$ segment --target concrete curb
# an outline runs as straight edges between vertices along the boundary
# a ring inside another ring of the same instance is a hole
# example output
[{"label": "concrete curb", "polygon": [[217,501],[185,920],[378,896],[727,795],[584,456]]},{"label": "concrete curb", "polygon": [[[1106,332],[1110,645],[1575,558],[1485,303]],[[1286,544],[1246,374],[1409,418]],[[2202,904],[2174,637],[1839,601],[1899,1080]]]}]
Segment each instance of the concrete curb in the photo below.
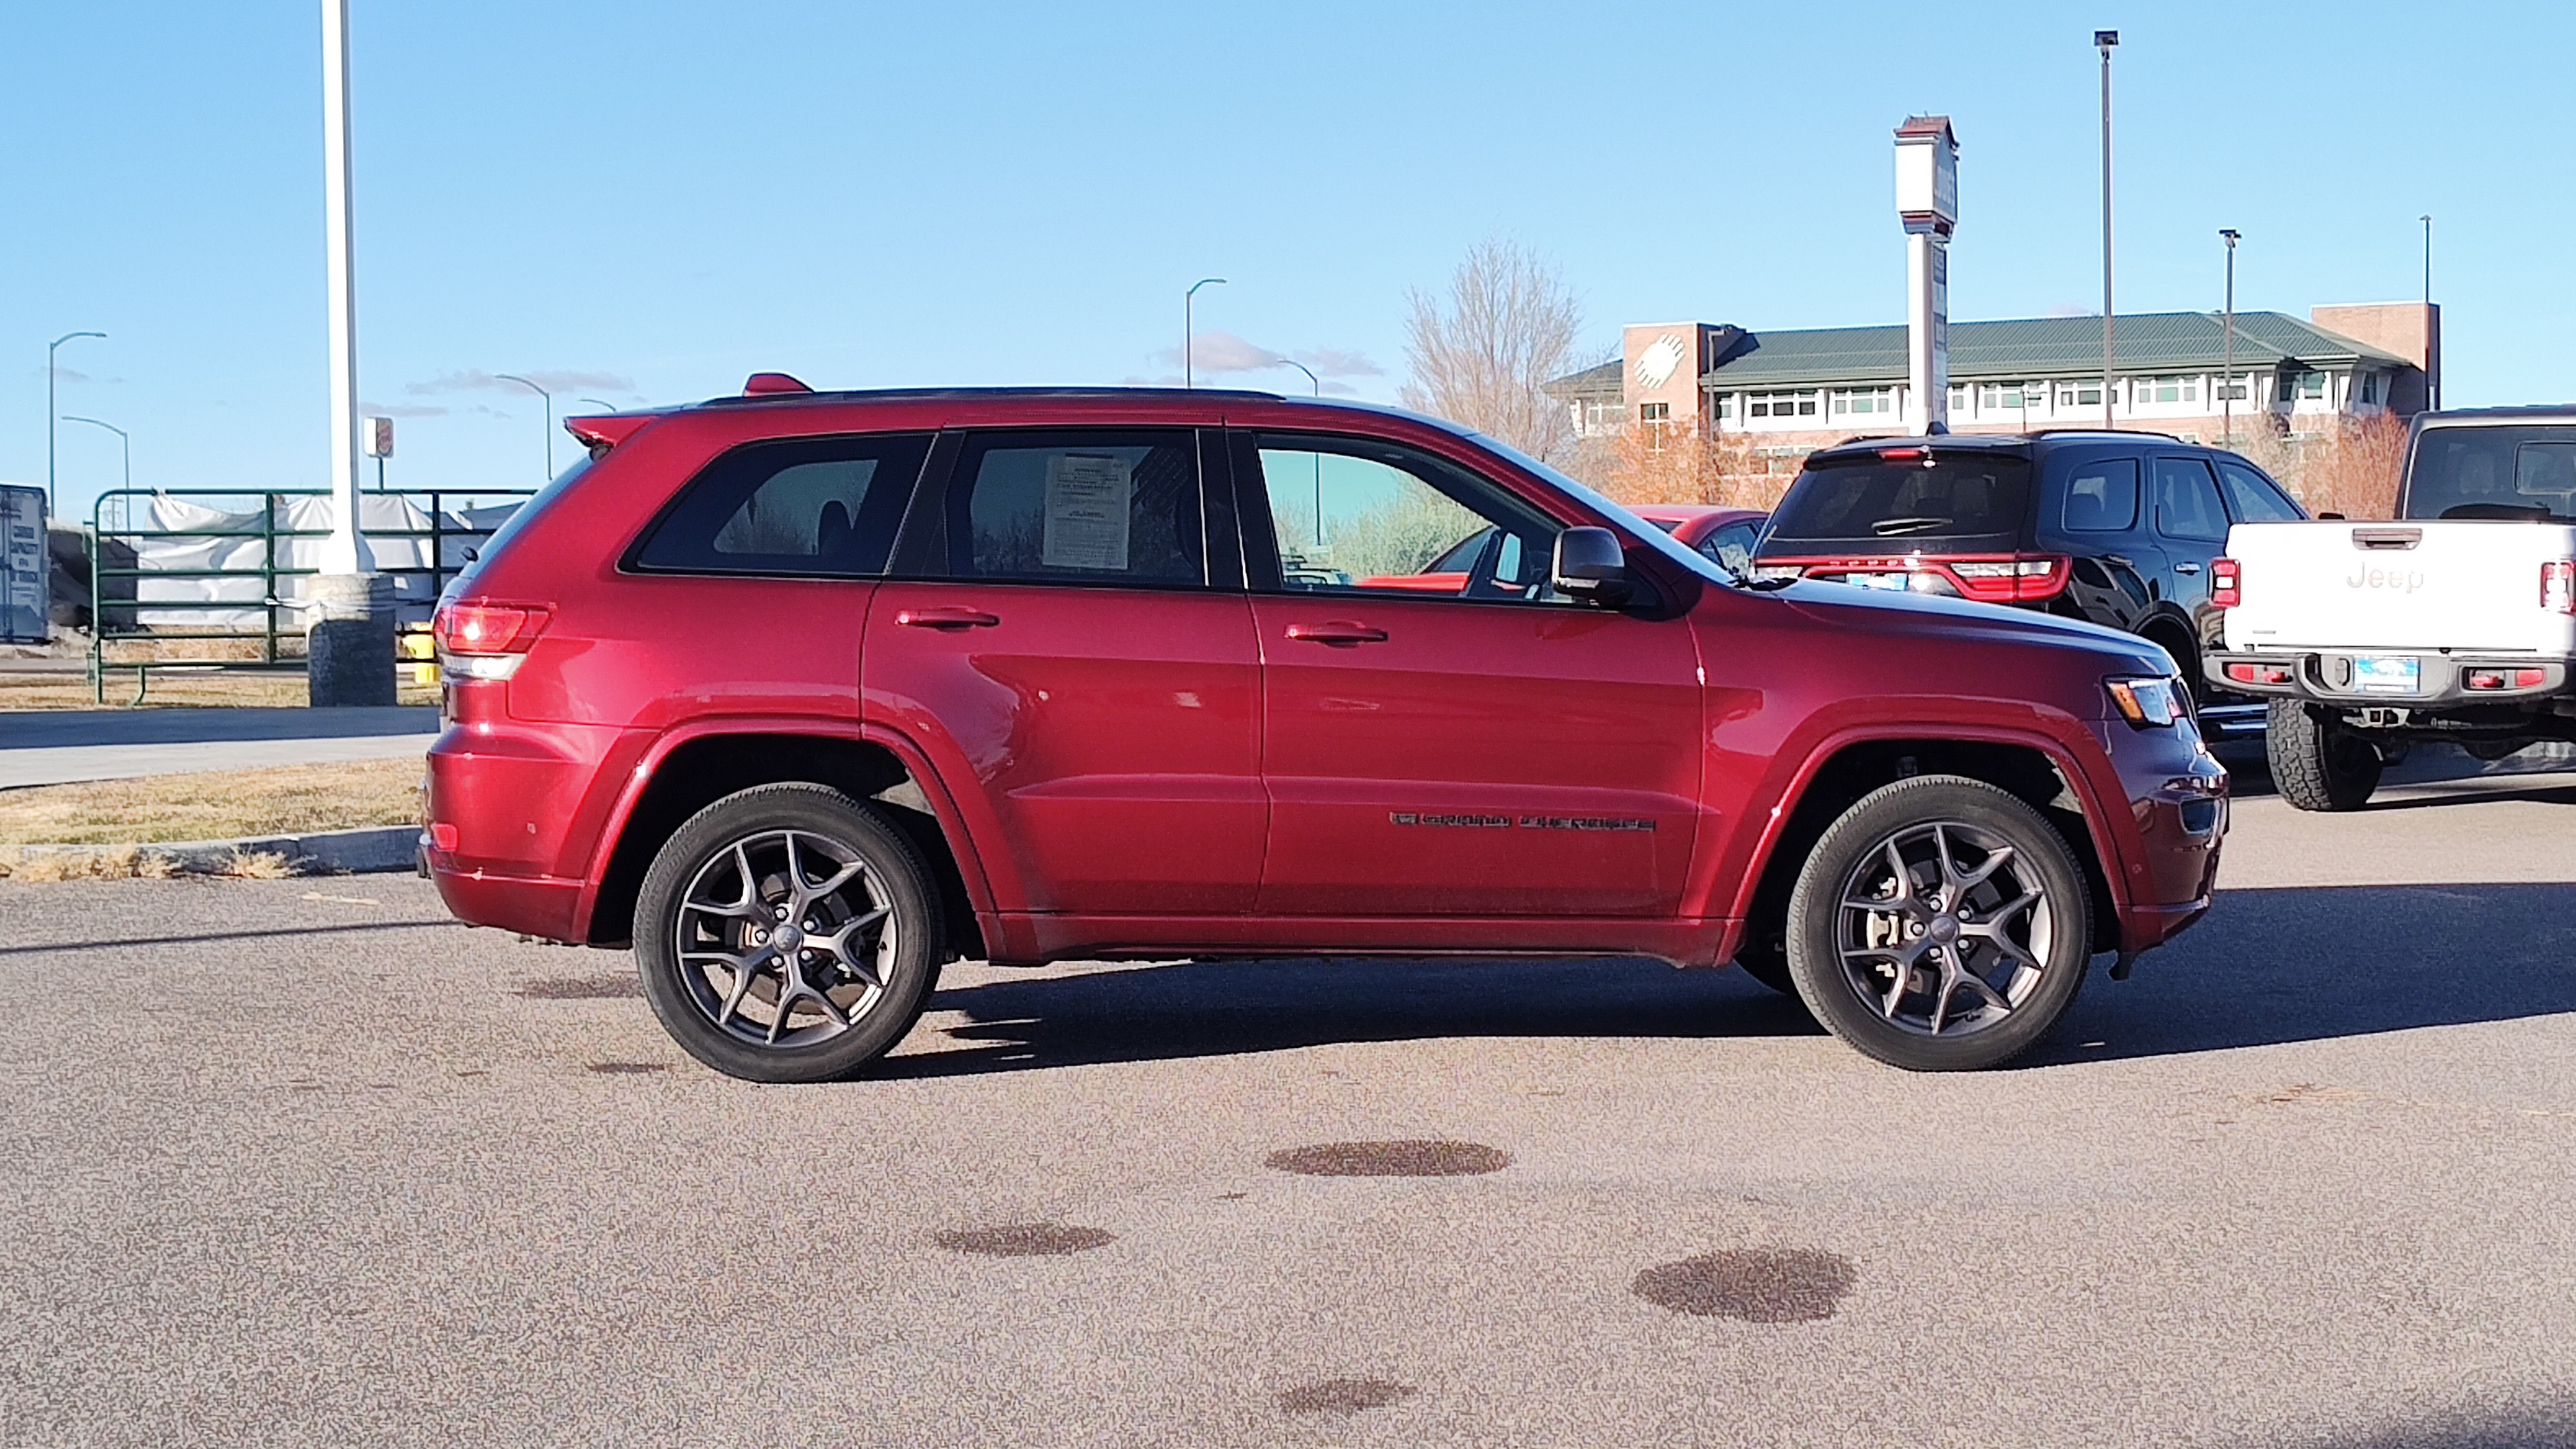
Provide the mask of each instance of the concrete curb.
[{"label": "concrete curb", "polygon": [[33,844],[9,848],[21,860],[90,856],[132,848],[139,857],[156,859],[181,874],[232,874],[239,859],[258,856],[282,857],[298,875],[381,873],[414,869],[420,827],[408,825],[313,833],[305,836],[143,844],[136,846]]}]

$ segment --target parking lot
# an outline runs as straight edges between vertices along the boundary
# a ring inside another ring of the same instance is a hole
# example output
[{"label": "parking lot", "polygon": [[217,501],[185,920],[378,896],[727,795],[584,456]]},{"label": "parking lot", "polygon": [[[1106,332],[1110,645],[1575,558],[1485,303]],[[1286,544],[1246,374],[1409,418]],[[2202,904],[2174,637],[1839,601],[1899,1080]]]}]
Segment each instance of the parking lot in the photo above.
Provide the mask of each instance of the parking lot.
[{"label": "parking lot", "polygon": [[[2124,984],[2096,977],[2051,1043],[2010,1071],[1930,1078],[1872,1065],[1745,977],[1627,962],[1280,962],[950,969],[923,1027],[872,1079],[824,1088],[747,1087],[682,1058],[637,998],[628,959],[466,931],[411,877],[0,885],[0,1208],[0,1443],[658,1443],[763,1444],[2564,1444],[2576,1425],[2576,775],[2396,787],[2358,816],[2301,816],[2260,795],[2239,803],[2218,909]],[[1444,1176],[1336,1175],[1429,1166]]]}]

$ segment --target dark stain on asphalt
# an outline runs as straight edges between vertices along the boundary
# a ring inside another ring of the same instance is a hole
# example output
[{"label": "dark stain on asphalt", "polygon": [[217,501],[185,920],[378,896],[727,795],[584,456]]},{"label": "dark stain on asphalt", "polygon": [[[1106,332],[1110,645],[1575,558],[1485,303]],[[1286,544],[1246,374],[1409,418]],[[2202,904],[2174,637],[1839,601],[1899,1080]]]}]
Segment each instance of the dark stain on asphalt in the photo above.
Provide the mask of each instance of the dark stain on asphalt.
[{"label": "dark stain on asphalt", "polygon": [[1811,1322],[1829,1318],[1858,1279],[1852,1263],[1839,1255],[1809,1250],[1752,1249],[1721,1251],[1650,1268],[1637,1275],[1631,1290],[1645,1300],[1675,1312],[1699,1316],[1722,1316],[1755,1323]]},{"label": "dark stain on asphalt", "polygon": [[1049,1222],[1037,1222],[972,1229],[942,1231],[935,1239],[940,1246],[964,1253],[1003,1257],[1065,1255],[1100,1247],[1114,1240],[1114,1235],[1102,1229]]},{"label": "dark stain on asphalt", "polygon": [[1493,1173],[1511,1164],[1509,1155],[1495,1148],[1469,1142],[1429,1139],[1327,1143],[1272,1152],[1264,1161],[1268,1168],[1306,1175],[1360,1177],[1444,1177]]},{"label": "dark stain on asphalt", "polygon": [[1391,1405],[1416,1395],[1419,1391],[1411,1386],[1374,1378],[1335,1378],[1302,1385],[1283,1392],[1277,1397],[1281,1409],[1292,1414],[1332,1413],[1350,1414]]},{"label": "dark stain on asphalt", "polygon": [[526,998],[546,1000],[590,1000],[640,998],[642,994],[640,982],[630,975],[593,978],[550,978],[528,982],[515,989],[517,994]]},{"label": "dark stain on asphalt", "polygon": [[655,1063],[616,1061],[586,1063],[586,1070],[596,1074],[615,1075],[655,1073],[668,1070],[667,1064]]}]

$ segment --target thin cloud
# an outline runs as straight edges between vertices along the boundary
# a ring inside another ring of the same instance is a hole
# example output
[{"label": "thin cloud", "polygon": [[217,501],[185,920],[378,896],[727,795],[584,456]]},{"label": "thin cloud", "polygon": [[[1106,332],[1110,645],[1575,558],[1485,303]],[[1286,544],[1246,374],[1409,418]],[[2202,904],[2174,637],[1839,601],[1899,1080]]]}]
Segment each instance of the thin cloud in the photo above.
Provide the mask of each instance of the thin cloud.
[{"label": "thin cloud", "polygon": [[[1291,353],[1269,348],[1227,331],[1211,330],[1195,334],[1190,362],[1194,371],[1213,375],[1286,369],[1291,362],[1301,363],[1321,377],[1383,376],[1383,369],[1361,353],[1349,349],[1321,347]],[[1151,360],[1169,367],[1179,367],[1184,361],[1181,348],[1165,348],[1151,355]]]},{"label": "thin cloud", "polygon": [[[530,381],[554,394],[588,389],[636,394],[632,379],[607,372],[563,370],[533,370],[522,374]],[[414,396],[486,391],[525,392],[521,384],[479,369],[451,372],[435,379],[408,384],[405,391]]]},{"label": "thin cloud", "polygon": [[1320,346],[1294,355],[1295,359],[1314,369],[1319,374],[1327,377],[1344,376],[1381,376],[1385,370],[1363,354],[1354,351]]},{"label": "thin cloud", "polygon": [[361,402],[361,411],[363,415],[388,417],[397,419],[434,417],[447,415],[451,410],[445,406],[425,405],[390,405]]},{"label": "thin cloud", "polygon": [[2061,302],[2049,306],[2042,315],[2049,318],[2075,318],[2100,316],[2099,309],[2089,307],[2081,303]]}]

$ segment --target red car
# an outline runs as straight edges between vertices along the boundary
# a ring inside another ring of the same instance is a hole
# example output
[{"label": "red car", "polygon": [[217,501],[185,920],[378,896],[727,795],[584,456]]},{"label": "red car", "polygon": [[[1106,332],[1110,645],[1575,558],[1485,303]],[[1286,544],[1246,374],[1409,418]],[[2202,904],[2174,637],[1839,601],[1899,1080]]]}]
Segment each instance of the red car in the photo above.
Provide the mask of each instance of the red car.
[{"label": "red car", "polygon": [[1650,956],[1701,968],[1736,960],[1866,1053],[1909,1068],[1979,1068],[2030,1047],[2069,1006],[2095,954],[2155,947],[2207,909],[2227,790],[2162,651],[2132,635],[2016,610],[1816,584],[1750,585],[1621,508],[1491,440],[1397,411],[1238,392],[1117,390],[824,393],[766,374],[740,399],[568,422],[592,454],[517,515],[451,589],[436,615],[448,724],[430,752],[423,865],[460,918],[544,938],[635,949],[649,1003],[681,1046],[717,1070],[764,1081],[821,1080],[853,1073],[907,1033],[944,961],[1313,954]]},{"label": "red car", "polygon": [[1768,518],[1766,511],[1683,504],[1651,504],[1632,507],[1631,512],[1671,534],[1677,542],[1715,561],[1735,575],[1749,575],[1763,524]]}]

